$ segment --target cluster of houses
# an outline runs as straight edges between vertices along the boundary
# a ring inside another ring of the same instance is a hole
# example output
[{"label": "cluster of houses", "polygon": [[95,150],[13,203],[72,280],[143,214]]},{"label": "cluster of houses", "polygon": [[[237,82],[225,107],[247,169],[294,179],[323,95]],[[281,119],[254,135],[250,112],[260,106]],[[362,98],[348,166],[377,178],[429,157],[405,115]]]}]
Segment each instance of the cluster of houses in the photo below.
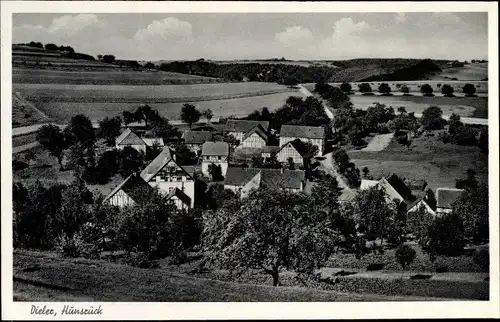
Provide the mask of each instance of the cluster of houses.
[{"label": "cluster of houses", "polygon": [[[197,166],[186,166],[177,164],[175,151],[164,145],[163,140],[143,137],[140,131],[128,128],[116,139],[116,148],[121,149],[128,146],[145,153],[153,146],[162,147],[161,153],[140,173],[134,174],[127,178],[108,195],[105,201],[121,207],[135,203],[138,197],[137,191],[145,191],[158,187],[179,209],[188,209],[194,207],[195,197],[195,182],[200,174],[209,178],[211,166],[220,166],[221,173],[224,178],[224,188],[233,191],[243,199],[253,190],[264,186],[275,187],[294,192],[303,192],[306,184],[305,171],[286,169],[286,164],[292,162],[299,166],[304,164],[304,153],[301,142],[308,142],[318,147],[317,155],[321,156],[325,148],[325,132],[323,127],[315,127],[292,125],[282,125],[279,135],[279,145],[268,145],[271,135],[268,121],[228,120],[223,130],[223,136],[227,134],[232,135],[237,141],[234,151],[212,131],[186,131],[182,137],[184,144],[198,156],[199,162]],[[454,201],[458,198],[462,191],[458,189],[440,188],[436,190],[435,202],[430,200],[429,190],[421,189],[415,193],[398,175],[393,174],[378,180],[362,180],[359,191],[375,187],[384,189],[388,201],[397,200],[405,203],[408,212],[413,212],[422,207],[429,213],[434,216],[450,212]],[[230,153],[259,156],[266,160],[273,158],[284,165],[281,169],[230,167]],[[352,202],[356,193],[354,189],[345,188],[339,198],[339,202]]]}]

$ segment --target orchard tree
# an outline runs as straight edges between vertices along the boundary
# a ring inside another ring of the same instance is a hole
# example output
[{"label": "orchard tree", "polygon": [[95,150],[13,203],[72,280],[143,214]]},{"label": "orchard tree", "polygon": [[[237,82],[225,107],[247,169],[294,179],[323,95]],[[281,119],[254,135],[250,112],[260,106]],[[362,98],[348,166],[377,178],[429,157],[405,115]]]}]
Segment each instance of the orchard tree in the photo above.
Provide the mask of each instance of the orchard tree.
[{"label": "orchard tree", "polygon": [[144,68],[149,69],[156,69],[156,68],[155,64],[151,62],[147,62],[144,66]]},{"label": "orchard tree", "polygon": [[338,169],[341,174],[343,174],[346,170],[349,165],[350,161],[350,159],[348,155],[344,149],[338,149],[333,155],[334,166]]},{"label": "orchard tree", "polygon": [[414,260],[416,256],[416,251],[410,246],[406,244],[401,244],[396,250],[395,255],[396,259],[403,269],[407,269],[405,268],[410,265]]},{"label": "orchard tree", "polygon": [[213,181],[220,181],[224,180],[224,178],[222,174],[222,170],[221,165],[217,165],[212,163],[208,167],[208,171],[211,176]]},{"label": "orchard tree", "polygon": [[436,255],[456,256],[462,254],[465,243],[465,240],[463,222],[460,215],[452,212],[451,214],[445,214],[439,217],[436,217],[428,230],[424,249],[430,254],[431,259],[434,259]]},{"label": "orchard tree", "polygon": [[410,233],[414,235],[421,245],[425,240],[430,226],[432,225],[433,219],[432,215],[427,211],[424,205],[421,205],[416,211],[412,211],[408,213],[407,218],[407,229]]},{"label": "orchard tree", "polygon": [[444,126],[444,121],[442,118],[442,111],[439,107],[435,106],[431,106],[429,107],[423,111],[420,121],[425,130],[438,130],[443,128]]},{"label": "orchard tree", "polygon": [[342,83],[340,87],[340,88],[343,92],[347,94],[351,93],[352,89],[352,87],[350,83]]},{"label": "orchard tree", "polygon": [[36,140],[55,157],[56,157],[60,166],[60,171],[63,171],[64,169],[62,162],[63,158],[63,152],[68,146],[67,141],[63,133],[59,127],[55,125],[50,124],[42,126],[37,132],[36,135]]},{"label": "orchard tree", "polygon": [[292,270],[302,275],[310,275],[317,269],[324,265],[337,245],[339,240],[336,232],[331,227],[330,218],[310,209],[307,196],[282,190],[271,190],[263,188],[253,192],[243,201],[243,205],[236,210],[224,208],[204,213],[203,243],[206,253],[210,254],[209,261],[222,268],[226,268],[233,272],[241,272],[257,269],[271,276],[274,286],[280,285],[280,273],[284,270]]},{"label": "orchard tree", "polygon": [[45,46],[44,46],[46,50],[56,51],[60,48],[58,46],[52,43],[48,43],[50,44],[45,44]]},{"label": "orchard tree", "polygon": [[453,87],[447,84],[444,84],[441,88],[441,93],[445,96],[449,97],[453,97],[454,89]]},{"label": "orchard tree", "polygon": [[410,92],[410,87],[406,85],[402,85],[404,86],[401,86],[400,90],[403,94],[403,96],[408,96]]},{"label": "orchard tree", "polygon": [[433,87],[428,84],[423,84],[420,89],[422,94],[425,96],[432,96],[433,94]]},{"label": "orchard tree", "polygon": [[358,85],[359,92],[362,93],[371,93],[372,91],[371,87],[369,83],[362,83]]},{"label": "orchard tree", "polygon": [[365,233],[370,238],[380,238],[380,245],[383,245],[383,240],[389,236],[393,225],[396,212],[396,208],[394,204],[386,200],[386,194],[384,190],[377,187],[372,187],[366,190],[361,190],[354,199],[354,215],[360,228],[360,231]]},{"label": "orchard tree", "polygon": [[114,63],[115,61],[115,56],[113,55],[107,54],[102,56],[102,61],[106,63]]},{"label": "orchard tree", "polygon": [[486,184],[481,184],[476,187],[466,189],[455,202],[452,206],[453,208],[453,213],[455,213],[463,219],[464,236],[475,243],[487,242],[489,239],[489,207],[488,188]]},{"label": "orchard tree", "polygon": [[106,117],[99,122],[98,137],[105,139],[107,146],[115,146],[115,139],[120,135],[121,129],[121,118],[118,116],[110,118]]},{"label": "orchard tree", "polygon": [[79,144],[83,146],[91,145],[95,142],[96,138],[95,131],[92,123],[89,118],[81,114],[79,114],[71,118],[70,123],[65,129],[67,135],[67,139],[73,144]]},{"label": "orchard tree", "polygon": [[391,91],[391,87],[386,83],[381,83],[378,88],[379,93],[381,93],[383,95],[389,95]]},{"label": "orchard tree", "polygon": [[127,146],[120,152],[118,173],[124,178],[127,178],[131,174],[140,170],[144,163],[144,155],[139,152],[131,147]]},{"label": "orchard tree", "polygon": [[213,113],[211,109],[207,109],[202,112],[203,117],[206,118],[209,123],[210,123],[210,121],[213,117]]},{"label": "orchard tree", "polygon": [[476,89],[474,85],[470,83],[468,83],[464,85],[462,89],[465,95],[468,96],[474,96],[476,92]]},{"label": "orchard tree", "polygon": [[201,116],[201,114],[195,106],[191,104],[187,103],[186,103],[182,106],[181,113],[181,120],[189,125],[190,129],[192,126],[192,124],[198,122]]}]

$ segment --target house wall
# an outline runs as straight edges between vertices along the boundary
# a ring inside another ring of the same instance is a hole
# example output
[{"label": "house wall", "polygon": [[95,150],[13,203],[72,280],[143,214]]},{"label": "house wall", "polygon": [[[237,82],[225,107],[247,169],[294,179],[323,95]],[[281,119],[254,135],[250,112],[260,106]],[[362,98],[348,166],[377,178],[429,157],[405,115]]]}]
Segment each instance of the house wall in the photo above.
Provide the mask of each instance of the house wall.
[{"label": "house wall", "polygon": [[185,173],[183,171],[174,161],[170,161],[163,169],[159,171],[157,175],[148,182],[152,187],[157,187],[164,192],[168,193],[174,188],[178,188],[191,198],[191,207],[194,207],[195,193],[194,180]]},{"label": "house wall", "polygon": [[139,152],[144,153],[145,155],[146,151],[146,145],[118,145],[115,147],[119,150],[123,150],[123,149],[128,146],[133,148]]},{"label": "house wall", "polygon": [[235,137],[235,139],[239,140],[240,142],[240,144],[242,139],[244,135],[244,133],[242,132],[229,132],[227,133]]},{"label": "house wall", "polygon": [[115,195],[108,200],[108,202],[112,205],[120,207],[124,207],[127,206],[132,205],[135,203],[123,190],[119,190]]},{"label": "house wall", "polygon": [[298,165],[302,165],[303,163],[303,158],[291,144],[288,144],[280,150],[277,156],[278,161],[282,163],[287,163],[289,158],[293,159],[294,164]]},{"label": "house wall", "polygon": [[240,198],[246,198],[250,194],[252,190],[257,189],[260,187],[261,174],[260,172],[256,175],[248,182],[243,186],[240,192]]},{"label": "house wall", "polygon": [[318,154],[316,155],[323,155],[324,144],[324,140],[322,139],[313,139],[294,137],[290,137],[286,136],[284,137],[280,137],[280,146],[282,146],[289,142],[299,139],[303,142],[308,142],[314,145],[318,146]]},{"label": "house wall", "polygon": [[452,209],[448,208],[437,208],[436,210],[436,214],[439,215],[448,214],[452,213]]},{"label": "house wall", "polygon": [[238,147],[258,148],[261,148],[265,146],[266,144],[266,142],[262,137],[255,133],[254,133],[251,135],[241,143]]},{"label": "house wall", "polygon": [[407,213],[415,212],[423,205],[428,213],[434,216],[437,214],[432,210],[432,209],[425,201],[421,200],[421,201],[414,205],[412,208],[408,209]]},{"label": "house wall", "polygon": [[191,205],[187,205],[183,202],[176,196],[173,196],[169,201],[174,203],[174,204],[177,208],[183,210],[181,209],[188,210],[190,206]]},{"label": "house wall", "polygon": [[223,159],[219,161],[220,160],[206,160],[204,159],[202,163],[202,173],[207,176],[210,176],[209,170],[209,166],[212,164],[219,165],[221,166],[221,171],[223,176],[225,176],[227,172],[228,167],[228,163],[226,158],[224,156]]}]

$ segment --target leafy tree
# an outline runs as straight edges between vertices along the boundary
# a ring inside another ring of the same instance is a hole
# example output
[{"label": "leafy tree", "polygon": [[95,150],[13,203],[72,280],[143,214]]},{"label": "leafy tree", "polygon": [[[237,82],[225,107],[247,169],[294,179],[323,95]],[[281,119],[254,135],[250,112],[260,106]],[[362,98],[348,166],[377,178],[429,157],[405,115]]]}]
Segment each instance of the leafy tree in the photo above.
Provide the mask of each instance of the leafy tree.
[{"label": "leafy tree", "polygon": [[84,182],[78,179],[63,190],[61,196],[61,206],[59,210],[56,214],[55,220],[56,230],[60,236],[67,240],[72,239],[82,228],[88,219],[88,210],[85,201],[90,201],[88,196],[91,195],[89,190],[85,186]]},{"label": "leafy tree", "polygon": [[489,208],[488,187],[484,184],[480,184],[478,187],[466,188],[457,201],[452,205],[453,209],[453,213],[457,214],[463,221],[464,233],[464,237],[476,243],[485,242],[489,240]]},{"label": "leafy tree", "polygon": [[378,88],[379,93],[386,95],[390,94],[391,90],[391,87],[386,83],[381,83]]},{"label": "leafy tree", "polygon": [[324,265],[338,242],[335,231],[330,228],[330,219],[317,212],[310,210],[308,206],[309,202],[305,195],[279,190],[269,190],[265,188],[253,192],[244,201],[242,207],[236,210],[223,208],[205,213],[204,218],[203,245],[210,256],[209,261],[235,272],[243,272],[253,269],[259,269],[272,277],[274,286],[280,285],[280,272],[285,269],[293,270],[302,275],[312,274],[314,270]]},{"label": "leafy tree", "polygon": [[295,164],[293,160],[293,158],[289,157],[287,160],[288,165],[288,169],[291,170],[295,170]]},{"label": "leafy tree", "polygon": [[211,175],[213,181],[220,181],[224,180],[222,173],[221,165],[217,165],[212,163],[208,167],[209,174]]},{"label": "leafy tree", "polygon": [[57,45],[50,43],[49,44],[45,44],[45,46],[44,46],[46,50],[56,51],[60,49],[59,48]]},{"label": "leafy tree", "polygon": [[96,178],[99,183],[107,183],[109,180],[116,172],[119,167],[119,161],[120,155],[118,151],[114,150],[109,150],[101,154],[97,161],[96,170]]},{"label": "leafy tree", "polygon": [[474,96],[476,92],[476,89],[474,85],[470,83],[468,83],[464,85],[462,89],[464,93],[467,96]]},{"label": "leafy tree", "polygon": [[264,168],[279,169],[283,168],[281,164],[276,157],[277,156],[271,156],[271,157],[266,159],[266,160],[262,166]]},{"label": "leafy tree", "polygon": [[115,146],[115,139],[120,135],[121,127],[121,118],[118,116],[110,118],[106,117],[99,122],[99,126],[98,137],[105,139],[108,146]]},{"label": "leafy tree", "polygon": [[473,259],[475,264],[479,266],[483,272],[488,272],[489,270],[489,251],[486,249],[481,249],[479,250],[475,250],[473,254]]},{"label": "leafy tree", "polygon": [[114,63],[115,61],[115,56],[113,55],[107,54],[102,56],[102,61],[106,63]]},{"label": "leafy tree", "polygon": [[351,93],[352,89],[352,87],[350,83],[342,83],[340,87],[340,88],[343,92],[347,94]]},{"label": "leafy tree", "polygon": [[375,131],[379,124],[384,124],[395,118],[394,111],[392,107],[386,107],[384,104],[376,103],[374,105],[369,107],[366,111],[366,113],[363,119],[363,123],[364,123],[368,131]]},{"label": "leafy tree", "polygon": [[436,217],[433,222],[428,231],[427,238],[425,245],[425,249],[430,253],[431,260],[436,254],[450,256],[456,256],[462,254],[464,246],[463,222],[459,215],[453,213],[449,214],[445,214],[440,217]]},{"label": "leafy tree", "polygon": [[290,76],[288,76],[284,78],[283,83],[284,85],[289,86],[297,86],[299,82],[298,81],[296,77]]},{"label": "leafy tree", "polygon": [[476,173],[473,169],[468,169],[466,174],[467,174],[466,178],[464,179],[457,179],[455,185],[457,189],[474,189],[478,187],[479,183],[475,177]]},{"label": "leafy tree", "polygon": [[202,112],[203,117],[207,119],[207,120],[209,123],[213,116],[213,113],[211,109],[207,109]]},{"label": "leafy tree", "polygon": [[128,177],[131,174],[140,170],[144,163],[144,156],[139,152],[133,148],[127,146],[120,152],[118,173],[124,178]]},{"label": "leafy tree", "polygon": [[412,142],[412,140],[409,136],[409,133],[405,133],[402,135],[398,135],[396,138],[397,143],[398,143],[406,147],[407,147],[408,150],[410,150]]},{"label": "leafy tree", "polygon": [[126,208],[121,214],[122,218],[119,224],[118,235],[118,239],[123,248],[128,251],[136,250],[146,255],[148,260],[154,260],[171,254],[178,241],[174,223],[175,217],[178,211],[173,203],[169,202],[166,197],[157,190],[152,193],[149,191],[138,191],[136,199],[139,200],[134,205]]},{"label": "leafy tree", "polygon": [[341,174],[342,174],[346,171],[348,167],[350,162],[350,158],[349,157],[344,149],[338,149],[338,150],[334,152],[333,157],[334,164]]},{"label": "leafy tree", "polygon": [[65,130],[66,132],[68,141],[74,144],[76,143],[85,146],[94,143],[96,138],[95,131],[91,122],[89,118],[81,114],[79,114],[71,118],[70,123]]},{"label": "leafy tree", "polygon": [[484,152],[488,152],[489,147],[488,138],[488,128],[486,127],[484,127],[480,130],[479,134],[478,145],[480,149]]},{"label": "leafy tree", "polygon": [[428,84],[423,84],[420,89],[423,95],[426,96],[432,96],[433,90],[432,86],[431,86]]},{"label": "leafy tree", "polygon": [[367,179],[370,179],[371,178],[369,168],[365,166],[365,167],[362,168],[363,177]]},{"label": "leafy tree", "polygon": [[458,128],[463,126],[463,124],[460,120],[460,115],[458,115],[454,113],[450,116],[448,124],[449,124],[448,133],[450,133],[452,135],[456,134],[458,129]]},{"label": "leafy tree", "polygon": [[445,96],[449,97],[453,97],[454,88],[451,86],[447,84],[444,84],[441,88],[441,93]]},{"label": "leafy tree", "polygon": [[191,129],[192,124],[198,122],[201,116],[201,114],[194,105],[187,103],[186,103],[182,106],[181,113],[181,118],[183,122],[188,123],[188,124]]},{"label": "leafy tree", "polygon": [[344,173],[343,174],[346,179],[346,180],[350,187],[357,188],[360,186],[361,182],[361,178],[359,169],[355,166],[355,164],[351,162]]},{"label": "leafy tree", "polygon": [[425,130],[435,130],[442,129],[443,127],[442,111],[439,107],[435,106],[431,106],[429,107],[423,111],[420,121]]},{"label": "leafy tree", "polygon": [[136,118],[135,114],[129,111],[125,111],[122,113],[123,115],[124,124],[127,125],[131,123],[135,122],[135,118]]},{"label": "leafy tree", "polygon": [[362,93],[371,93],[372,91],[371,87],[369,83],[362,83],[358,85],[359,92]]},{"label": "leafy tree", "polygon": [[149,69],[156,69],[156,65],[151,62],[147,62],[144,66],[144,68]]},{"label": "leafy tree", "polygon": [[402,267],[404,269],[411,264],[414,260],[416,256],[416,251],[410,246],[406,244],[401,244],[397,249],[395,253],[395,257],[398,262]]},{"label": "leafy tree", "polygon": [[185,144],[180,144],[182,145],[177,146],[175,150],[176,156],[176,162],[180,165],[195,165],[197,161],[196,153],[191,151]]},{"label": "leafy tree", "polygon": [[407,112],[405,107],[401,106],[400,108],[399,106],[397,110],[400,115],[405,115]]},{"label": "leafy tree", "polygon": [[402,85],[404,86],[401,86],[400,90],[403,94],[403,96],[409,95],[410,91],[410,87],[406,85]]},{"label": "leafy tree", "polygon": [[31,41],[31,42],[27,44],[27,46],[40,48],[44,48],[43,44],[41,42],[37,42]]},{"label": "leafy tree", "polygon": [[258,156],[253,156],[251,160],[251,164],[252,168],[262,168],[263,166],[263,158]]},{"label": "leafy tree", "polygon": [[232,206],[236,206],[233,208],[239,208],[239,199],[237,195],[231,190],[225,189],[223,184],[214,184],[210,186],[207,192],[207,203],[208,209],[215,210],[222,207],[229,208]]},{"label": "leafy tree", "polygon": [[432,215],[426,211],[425,205],[421,205],[416,211],[409,212],[407,218],[407,227],[408,231],[414,235],[420,243],[424,243],[430,226],[432,225],[433,219]]},{"label": "leafy tree", "polygon": [[391,202],[387,202],[385,191],[376,187],[372,187],[366,190],[361,190],[354,199],[354,215],[358,222],[360,231],[366,233],[369,239],[374,238],[380,238],[380,245],[383,245],[383,239],[388,237],[393,224],[396,213],[395,205]]},{"label": "leafy tree", "polygon": [[113,249],[113,246],[107,244],[112,244],[116,242],[118,228],[117,223],[119,219],[120,211],[118,207],[114,206],[107,202],[103,202],[105,197],[97,191],[93,197],[94,202],[90,208],[87,224],[83,228],[83,237],[85,241],[92,244],[97,250],[104,250]]},{"label": "leafy tree", "polygon": [[[133,113],[133,118],[132,116],[133,121],[141,122],[144,121],[146,127],[160,117],[158,111],[154,109],[152,109],[149,105],[145,104],[138,107]],[[124,118],[125,116],[125,111],[124,113]],[[129,117],[128,114],[127,117]]]},{"label": "leafy tree", "polygon": [[62,162],[63,158],[63,151],[68,147],[68,143],[63,133],[59,127],[51,124],[42,126],[37,132],[36,135],[36,140],[55,157],[56,157],[60,166],[60,170],[63,171],[64,169]]}]

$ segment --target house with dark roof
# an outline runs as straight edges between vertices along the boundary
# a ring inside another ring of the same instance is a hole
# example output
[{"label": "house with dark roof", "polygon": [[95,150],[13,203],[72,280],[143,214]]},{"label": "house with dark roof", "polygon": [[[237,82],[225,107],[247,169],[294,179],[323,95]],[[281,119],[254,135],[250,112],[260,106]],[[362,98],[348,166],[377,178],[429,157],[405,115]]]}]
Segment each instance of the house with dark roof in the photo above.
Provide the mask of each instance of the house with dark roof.
[{"label": "house with dark roof", "polygon": [[304,171],[300,170],[268,169],[252,168],[228,168],[224,182],[224,188],[231,190],[243,198],[247,197],[250,192],[261,187],[267,187],[275,189],[283,189],[294,192],[300,192],[304,190],[305,180],[305,175]]},{"label": "house with dark roof", "polygon": [[197,153],[198,156],[201,152],[201,148],[204,143],[208,141],[213,141],[214,137],[214,133],[210,131],[185,131],[182,137],[186,146],[192,151],[196,153]]},{"label": "house with dark roof", "polygon": [[261,157],[262,157],[264,162],[267,162],[270,158],[275,157],[280,148],[279,146],[263,146],[261,150]]},{"label": "house with dark roof", "polygon": [[437,188],[436,193],[436,208],[437,206],[436,212],[439,215],[452,213],[452,206],[455,201],[459,199],[460,195],[465,191],[463,189],[447,188]]},{"label": "house with dark roof", "polygon": [[167,199],[171,202],[179,209],[188,210],[191,206],[191,198],[188,196],[181,190],[177,188],[173,188],[167,195]]},{"label": "house with dark roof", "polygon": [[226,125],[224,131],[227,134],[231,135],[240,142],[239,148],[249,147],[250,148],[261,148],[266,145],[269,135],[269,121],[263,121],[238,120],[231,119],[226,121]]},{"label": "house with dark roof", "polygon": [[214,142],[212,141],[207,141],[202,146],[201,159],[202,157],[202,173],[207,176],[210,176],[209,166],[213,165],[221,167],[222,175],[225,176],[228,168],[229,147],[228,143],[219,141]]},{"label": "house with dark roof", "polygon": [[276,155],[278,161],[284,164],[288,163],[291,158],[294,164],[299,166],[304,164],[304,157],[306,153],[304,149],[304,145],[302,141],[298,139],[288,142],[281,146]]},{"label": "house with dark roof", "polygon": [[301,126],[297,125],[281,125],[280,136],[279,142],[281,147],[287,143],[298,139],[304,142],[308,142],[314,145],[318,146],[318,155],[322,155],[324,150],[325,138],[325,128],[321,127]]},{"label": "house with dark roof", "polygon": [[141,178],[153,187],[158,187],[163,192],[167,194],[176,188],[180,190],[190,198],[190,207],[194,207],[195,193],[195,177],[192,167],[184,167],[178,164],[175,159],[175,154],[171,151],[169,147],[165,147],[157,157],[151,161],[145,169],[140,174]]},{"label": "house with dark roof", "polygon": [[150,195],[154,192],[154,188],[141,178],[141,176],[137,174],[133,174],[128,177],[111,192],[104,200],[112,205],[120,207],[130,206],[143,201]]},{"label": "house with dark roof", "polygon": [[141,153],[146,154],[148,149],[152,148],[156,146],[162,149],[165,145],[162,138],[152,138],[142,137],[135,131],[130,128],[127,128],[116,138],[115,143],[117,149],[120,150],[124,149],[126,147],[131,147]]}]

